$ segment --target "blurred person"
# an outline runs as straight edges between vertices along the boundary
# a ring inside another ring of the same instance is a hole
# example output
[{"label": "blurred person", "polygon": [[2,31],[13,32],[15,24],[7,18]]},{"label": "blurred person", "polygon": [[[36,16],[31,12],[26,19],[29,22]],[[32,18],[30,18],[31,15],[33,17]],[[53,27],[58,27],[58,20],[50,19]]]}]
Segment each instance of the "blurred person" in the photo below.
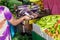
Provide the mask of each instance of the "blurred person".
[{"label": "blurred person", "polygon": [[43,0],[44,9],[50,12],[50,14],[55,15],[59,15],[60,13],[60,0]]},{"label": "blurred person", "polygon": [[25,20],[29,20],[31,18],[27,16],[24,16],[18,19],[15,19],[12,14],[8,8],[4,6],[0,6],[0,40],[11,40],[10,27],[11,26],[9,26],[7,21],[8,21],[13,25],[15,26]]}]

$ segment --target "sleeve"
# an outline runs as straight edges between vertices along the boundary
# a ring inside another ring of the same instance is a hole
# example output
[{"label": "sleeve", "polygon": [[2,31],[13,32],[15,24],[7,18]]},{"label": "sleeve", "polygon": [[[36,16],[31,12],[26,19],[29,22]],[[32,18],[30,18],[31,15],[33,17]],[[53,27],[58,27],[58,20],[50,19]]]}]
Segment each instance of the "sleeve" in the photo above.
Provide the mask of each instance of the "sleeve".
[{"label": "sleeve", "polygon": [[10,20],[12,18],[12,14],[8,8],[6,6],[4,10],[4,15],[7,20]]},{"label": "sleeve", "polygon": [[49,7],[48,3],[48,0],[43,0],[44,9],[49,9],[48,5]]}]

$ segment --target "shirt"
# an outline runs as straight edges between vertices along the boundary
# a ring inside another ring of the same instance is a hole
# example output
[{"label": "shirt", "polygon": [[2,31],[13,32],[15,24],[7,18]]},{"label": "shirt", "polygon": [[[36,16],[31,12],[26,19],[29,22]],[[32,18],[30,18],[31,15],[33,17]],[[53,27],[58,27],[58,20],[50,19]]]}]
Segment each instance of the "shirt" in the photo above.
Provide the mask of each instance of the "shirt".
[{"label": "shirt", "polygon": [[60,14],[60,0],[43,0],[44,9],[49,9],[51,13],[51,14],[56,15]]},{"label": "shirt", "polygon": [[0,6],[0,40],[10,40],[11,36],[10,35],[10,26],[9,26],[7,21],[8,21],[12,18],[12,14],[7,7],[3,6]]}]

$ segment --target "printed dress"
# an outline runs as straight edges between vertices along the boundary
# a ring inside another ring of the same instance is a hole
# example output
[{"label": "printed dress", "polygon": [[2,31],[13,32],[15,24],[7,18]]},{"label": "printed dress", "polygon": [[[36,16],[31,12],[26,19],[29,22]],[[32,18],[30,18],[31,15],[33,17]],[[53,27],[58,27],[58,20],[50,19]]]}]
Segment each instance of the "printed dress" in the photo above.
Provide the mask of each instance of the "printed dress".
[{"label": "printed dress", "polygon": [[0,6],[0,40],[11,40],[10,29],[7,21],[9,21],[11,19],[12,15],[8,8],[4,6]]}]

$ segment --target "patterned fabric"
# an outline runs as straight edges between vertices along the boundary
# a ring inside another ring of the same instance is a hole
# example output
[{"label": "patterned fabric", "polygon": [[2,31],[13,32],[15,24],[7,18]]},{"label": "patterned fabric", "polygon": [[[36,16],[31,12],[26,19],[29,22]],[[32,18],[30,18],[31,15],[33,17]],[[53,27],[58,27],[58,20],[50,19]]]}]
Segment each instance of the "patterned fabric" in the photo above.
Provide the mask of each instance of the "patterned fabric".
[{"label": "patterned fabric", "polygon": [[12,14],[7,7],[3,6],[0,6],[0,40],[11,40],[10,31],[9,25],[8,25],[7,21],[9,21],[11,19],[12,15]]},{"label": "patterned fabric", "polygon": [[51,13],[54,14],[60,14],[60,0],[43,0],[44,8],[45,9],[50,9]]}]

